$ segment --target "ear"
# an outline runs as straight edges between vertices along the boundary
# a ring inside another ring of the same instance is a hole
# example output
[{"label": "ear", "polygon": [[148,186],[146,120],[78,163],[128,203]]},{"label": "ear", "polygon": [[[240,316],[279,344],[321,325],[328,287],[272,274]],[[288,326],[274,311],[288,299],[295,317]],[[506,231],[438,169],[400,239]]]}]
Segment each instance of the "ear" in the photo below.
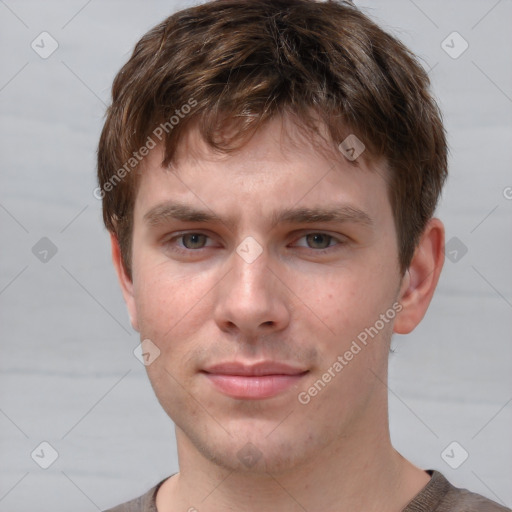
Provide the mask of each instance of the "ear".
[{"label": "ear", "polygon": [[394,325],[394,332],[401,334],[408,334],[420,323],[427,311],[437,285],[444,262],[445,229],[443,224],[438,218],[432,218],[428,223],[421,237],[410,265],[403,277],[398,300],[403,308],[397,316]]},{"label": "ear", "polygon": [[110,235],[111,239],[112,259],[118,278],[130,318],[131,326],[137,331],[139,331],[136,306],[134,296],[132,279],[128,276],[122,259],[121,252],[118,240],[115,234],[111,232]]}]

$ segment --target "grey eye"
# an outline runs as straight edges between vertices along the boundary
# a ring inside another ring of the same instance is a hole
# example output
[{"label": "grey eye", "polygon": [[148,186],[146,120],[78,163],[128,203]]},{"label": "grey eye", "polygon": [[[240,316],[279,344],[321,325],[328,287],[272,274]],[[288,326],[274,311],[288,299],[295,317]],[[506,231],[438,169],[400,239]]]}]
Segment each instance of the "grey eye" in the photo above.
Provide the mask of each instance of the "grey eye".
[{"label": "grey eye", "polygon": [[306,235],[306,239],[308,244],[311,248],[322,249],[329,247],[331,240],[332,242],[332,238],[330,235],[319,233],[314,233]]},{"label": "grey eye", "polygon": [[207,236],[202,234],[196,233],[189,234],[185,234],[180,237],[183,241],[183,245],[188,249],[196,249],[203,248],[205,245]]}]

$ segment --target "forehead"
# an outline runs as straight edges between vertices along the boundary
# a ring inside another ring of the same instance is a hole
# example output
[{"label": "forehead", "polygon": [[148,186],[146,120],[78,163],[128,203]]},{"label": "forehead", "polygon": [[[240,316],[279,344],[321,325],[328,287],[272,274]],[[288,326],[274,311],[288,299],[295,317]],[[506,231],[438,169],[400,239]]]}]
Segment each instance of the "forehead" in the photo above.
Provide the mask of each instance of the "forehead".
[{"label": "forehead", "polygon": [[387,201],[387,169],[382,163],[374,164],[361,157],[355,163],[351,162],[325,137],[309,134],[287,119],[277,118],[267,123],[247,142],[240,148],[228,153],[216,151],[205,142],[196,128],[192,128],[185,134],[169,167],[163,168],[164,150],[162,144],[153,149],[141,166],[135,208],[135,216],[141,217],[151,208],[172,198],[184,203],[195,204],[219,213],[232,209],[257,215],[272,212],[275,219],[276,204],[286,208],[299,205],[305,207],[344,202],[379,217],[384,209],[390,210]]}]

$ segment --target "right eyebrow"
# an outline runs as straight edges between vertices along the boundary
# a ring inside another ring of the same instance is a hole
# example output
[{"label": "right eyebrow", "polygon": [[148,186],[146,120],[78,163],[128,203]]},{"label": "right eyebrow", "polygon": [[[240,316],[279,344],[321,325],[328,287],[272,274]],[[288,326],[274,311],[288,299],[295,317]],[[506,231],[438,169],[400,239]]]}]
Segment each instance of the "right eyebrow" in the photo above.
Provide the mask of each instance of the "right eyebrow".
[{"label": "right eyebrow", "polygon": [[144,220],[151,226],[156,226],[173,220],[177,220],[185,222],[190,222],[205,223],[209,222],[214,223],[222,223],[232,227],[232,223],[225,221],[215,214],[205,210],[201,210],[181,203],[169,202],[164,202],[150,209],[144,216]]}]

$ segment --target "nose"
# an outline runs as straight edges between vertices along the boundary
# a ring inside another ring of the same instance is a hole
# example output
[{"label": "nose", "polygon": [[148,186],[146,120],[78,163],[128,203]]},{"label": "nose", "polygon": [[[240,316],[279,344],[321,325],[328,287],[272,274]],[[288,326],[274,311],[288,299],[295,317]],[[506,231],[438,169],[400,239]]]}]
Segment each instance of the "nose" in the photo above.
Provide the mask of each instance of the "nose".
[{"label": "nose", "polygon": [[230,270],[216,288],[217,292],[214,316],[216,323],[222,331],[239,335],[243,338],[252,338],[283,330],[288,326],[290,319],[290,293],[285,284],[276,275],[276,270],[270,268],[266,250],[263,251],[254,262],[247,262],[235,252],[230,256]]}]

